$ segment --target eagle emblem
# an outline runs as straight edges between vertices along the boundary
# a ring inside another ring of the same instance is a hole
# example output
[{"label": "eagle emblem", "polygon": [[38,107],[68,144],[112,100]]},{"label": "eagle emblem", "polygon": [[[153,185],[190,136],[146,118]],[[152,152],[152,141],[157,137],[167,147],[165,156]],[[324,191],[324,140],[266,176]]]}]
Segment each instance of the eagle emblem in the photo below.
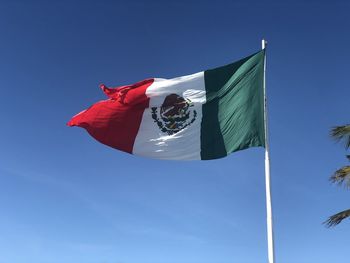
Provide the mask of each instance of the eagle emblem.
[{"label": "eagle emblem", "polygon": [[158,126],[161,131],[169,135],[173,135],[186,127],[192,124],[196,119],[198,113],[193,109],[192,111],[191,108],[195,105],[188,99],[186,99],[176,94],[169,94],[165,99],[163,103],[160,108],[154,107],[151,108],[152,113],[152,117],[154,121]]}]

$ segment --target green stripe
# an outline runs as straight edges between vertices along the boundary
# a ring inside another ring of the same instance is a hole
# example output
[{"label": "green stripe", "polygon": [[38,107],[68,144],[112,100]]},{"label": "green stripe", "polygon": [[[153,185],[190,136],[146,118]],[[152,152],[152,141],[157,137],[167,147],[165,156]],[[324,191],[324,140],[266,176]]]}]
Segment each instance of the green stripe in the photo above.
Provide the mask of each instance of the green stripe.
[{"label": "green stripe", "polygon": [[256,146],[264,146],[263,95],[263,73],[264,51],[261,51],[248,57],[228,65],[214,69],[205,71],[204,74],[207,97],[207,101],[203,106],[202,111],[203,117],[201,127],[201,159],[214,159],[223,157],[232,152]]}]

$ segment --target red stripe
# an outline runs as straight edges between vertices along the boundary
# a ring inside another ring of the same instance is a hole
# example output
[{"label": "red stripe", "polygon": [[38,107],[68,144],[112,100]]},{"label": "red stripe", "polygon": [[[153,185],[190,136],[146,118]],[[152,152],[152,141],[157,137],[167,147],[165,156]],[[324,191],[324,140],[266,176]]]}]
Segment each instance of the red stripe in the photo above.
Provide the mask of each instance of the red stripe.
[{"label": "red stripe", "polygon": [[108,88],[102,84],[101,87],[105,93],[110,98],[107,100],[98,102],[86,110],[73,117],[68,123],[69,126],[78,126],[86,129],[90,135],[100,142],[114,148],[130,153],[132,153],[134,142],[140,126],[144,110],[149,106],[149,98],[145,95],[146,90],[154,81],[154,79],[148,79],[132,85],[113,88]]}]

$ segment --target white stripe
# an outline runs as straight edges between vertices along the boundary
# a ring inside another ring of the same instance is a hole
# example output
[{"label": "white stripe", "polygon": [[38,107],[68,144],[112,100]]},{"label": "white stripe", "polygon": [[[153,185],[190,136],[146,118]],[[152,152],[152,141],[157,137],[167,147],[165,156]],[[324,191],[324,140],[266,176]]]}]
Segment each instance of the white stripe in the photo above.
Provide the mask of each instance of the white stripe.
[{"label": "white stripe", "polygon": [[[133,149],[133,154],[159,159],[180,160],[196,160],[200,159],[200,134],[202,115],[202,104],[206,102],[204,76],[204,71],[198,73],[172,79],[155,79],[155,82],[147,89],[146,94],[150,99],[150,107],[144,112],[139,131],[136,137]],[[193,106],[189,107],[189,117],[184,124],[188,124],[185,128],[174,134],[170,135],[162,131],[158,124],[152,116],[152,107],[156,107],[156,118],[161,125],[164,125],[164,122],[160,115],[160,108],[166,97],[171,94],[176,94],[191,102]]]}]

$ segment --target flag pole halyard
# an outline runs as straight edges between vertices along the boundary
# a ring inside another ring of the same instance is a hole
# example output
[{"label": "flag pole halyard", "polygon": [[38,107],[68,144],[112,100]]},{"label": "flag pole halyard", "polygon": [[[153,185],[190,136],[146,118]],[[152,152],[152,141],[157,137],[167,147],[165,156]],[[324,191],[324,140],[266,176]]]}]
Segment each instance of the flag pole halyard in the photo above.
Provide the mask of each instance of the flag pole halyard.
[{"label": "flag pole halyard", "polygon": [[267,223],[267,230],[268,252],[268,263],[275,263],[274,258],[275,257],[274,252],[274,238],[273,231],[272,208],[271,196],[270,175],[270,170],[269,147],[268,124],[267,106],[266,83],[266,47],[267,43],[263,38],[262,43],[262,49],[265,49],[264,66],[263,86],[264,96],[264,119],[265,141],[265,173],[266,195],[266,201]]}]

